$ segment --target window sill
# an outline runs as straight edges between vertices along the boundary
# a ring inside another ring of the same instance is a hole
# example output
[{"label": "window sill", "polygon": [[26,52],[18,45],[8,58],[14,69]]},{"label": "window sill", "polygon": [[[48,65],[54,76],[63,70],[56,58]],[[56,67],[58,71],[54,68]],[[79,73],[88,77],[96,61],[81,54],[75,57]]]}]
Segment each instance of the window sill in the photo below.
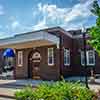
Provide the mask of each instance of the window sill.
[{"label": "window sill", "polygon": [[48,66],[54,66],[54,64],[48,64]]},{"label": "window sill", "polygon": [[70,64],[64,64],[64,66],[70,66]]},{"label": "window sill", "polygon": [[22,67],[24,65],[18,65],[18,67]]}]

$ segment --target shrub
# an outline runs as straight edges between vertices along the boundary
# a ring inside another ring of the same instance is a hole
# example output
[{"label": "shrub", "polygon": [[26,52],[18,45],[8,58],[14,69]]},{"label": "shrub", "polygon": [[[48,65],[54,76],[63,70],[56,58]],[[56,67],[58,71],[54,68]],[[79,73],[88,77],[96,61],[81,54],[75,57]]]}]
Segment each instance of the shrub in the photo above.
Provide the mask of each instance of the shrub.
[{"label": "shrub", "polygon": [[43,83],[41,84],[33,91],[32,87],[28,86],[30,87],[27,87],[20,91],[17,91],[15,94],[17,100],[92,100],[92,99],[94,95],[94,93],[88,89],[82,84],[78,83],[71,83],[63,81],[59,81],[61,82],[49,83]]},{"label": "shrub", "polygon": [[33,89],[31,85],[29,85],[27,86],[21,90],[16,91],[15,96],[16,100],[33,100],[33,93],[34,93]]}]

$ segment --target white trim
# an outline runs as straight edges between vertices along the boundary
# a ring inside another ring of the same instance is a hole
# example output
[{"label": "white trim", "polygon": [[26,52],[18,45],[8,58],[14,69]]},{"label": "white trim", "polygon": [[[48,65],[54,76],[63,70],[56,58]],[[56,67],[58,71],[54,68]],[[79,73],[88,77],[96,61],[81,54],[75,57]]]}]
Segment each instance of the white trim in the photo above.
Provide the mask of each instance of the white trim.
[{"label": "white trim", "polygon": [[[54,48],[52,48],[48,48],[48,65],[53,66],[54,64]],[[52,63],[49,63],[49,57],[52,57]],[[50,49],[52,50],[51,56],[50,53]]]},{"label": "white trim", "polygon": [[[93,50],[87,50],[86,53],[86,62],[87,64],[86,65],[90,66],[94,66],[95,64],[95,51]],[[92,57],[93,55],[93,59],[94,63],[92,64],[89,63],[89,52],[92,52],[93,53]],[[82,57],[84,57],[84,51],[81,51],[81,60],[81,65],[84,66],[84,62],[83,64],[82,59],[85,59],[83,58]],[[83,53],[83,54],[82,55],[82,53]]]},{"label": "white trim", "polygon": [[[91,66],[95,65],[95,51],[93,50],[88,50],[87,53],[87,65]],[[93,58],[93,63],[91,65],[89,62],[89,53],[92,52],[93,56],[92,54]]]},{"label": "white trim", "polygon": [[[64,59],[66,55],[66,63],[64,62],[65,67],[66,66],[69,66],[70,64],[70,50],[65,48],[64,49]],[[69,55],[69,63],[67,59],[68,58]]]},{"label": "white trim", "polygon": [[[18,60],[17,58],[18,61],[17,62],[18,66],[21,66],[19,67],[23,66],[23,51],[18,51]],[[19,62],[19,60],[20,60],[20,61]]]},{"label": "white trim", "polygon": [[60,41],[59,37],[58,37],[54,35],[44,31],[39,31],[41,32],[32,32],[24,34],[17,35],[9,38],[1,39],[0,40],[0,46],[3,47],[1,46],[13,45],[23,43],[34,41],[39,40],[46,40],[54,44],[55,44],[59,45],[59,41]]}]

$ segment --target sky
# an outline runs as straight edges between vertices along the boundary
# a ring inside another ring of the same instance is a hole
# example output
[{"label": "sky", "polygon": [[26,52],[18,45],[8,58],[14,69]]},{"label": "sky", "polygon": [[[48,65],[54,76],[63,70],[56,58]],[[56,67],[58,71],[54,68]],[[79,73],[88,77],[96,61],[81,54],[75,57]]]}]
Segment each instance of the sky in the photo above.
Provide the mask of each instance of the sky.
[{"label": "sky", "polygon": [[93,0],[0,0],[0,38],[4,38],[14,36],[15,34],[19,34],[31,31],[33,31],[46,28],[59,26],[65,29],[66,30],[74,30],[79,29],[83,26],[86,27],[90,27],[96,24],[95,23],[96,18],[90,11]]}]

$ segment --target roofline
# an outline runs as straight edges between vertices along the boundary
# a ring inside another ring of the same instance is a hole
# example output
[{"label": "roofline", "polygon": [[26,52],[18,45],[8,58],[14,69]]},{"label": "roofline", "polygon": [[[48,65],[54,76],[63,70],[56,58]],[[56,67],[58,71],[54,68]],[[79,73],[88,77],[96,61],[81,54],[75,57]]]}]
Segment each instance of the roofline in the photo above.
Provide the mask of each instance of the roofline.
[{"label": "roofline", "polygon": [[26,32],[14,35],[15,36],[17,36],[25,34],[33,33],[37,32],[50,30],[55,29],[61,28],[58,26],[55,27],[45,28],[43,29],[30,31],[31,32]]},{"label": "roofline", "polygon": [[[79,31],[77,30],[71,30],[67,31],[59,26],[55,26],[57,27],[52,27],[38,30],[27,32],[22,33],[18,34],[16,34],[13,36],[1,39],[0,40],[3,40],[12,38],[23,35],[34,33],[42,31],[49,32],[57,31],[61,32],[66,35],[70,37],[71,38],[75,39],[76,38],[80,38],[81,36],[81,34],[77,35],[75,35],[75,36],[70,33],[71,31],[75,32],[73,31]],[[56,35],[56,36],[58,35],[54,34],[52,35]]]}]

